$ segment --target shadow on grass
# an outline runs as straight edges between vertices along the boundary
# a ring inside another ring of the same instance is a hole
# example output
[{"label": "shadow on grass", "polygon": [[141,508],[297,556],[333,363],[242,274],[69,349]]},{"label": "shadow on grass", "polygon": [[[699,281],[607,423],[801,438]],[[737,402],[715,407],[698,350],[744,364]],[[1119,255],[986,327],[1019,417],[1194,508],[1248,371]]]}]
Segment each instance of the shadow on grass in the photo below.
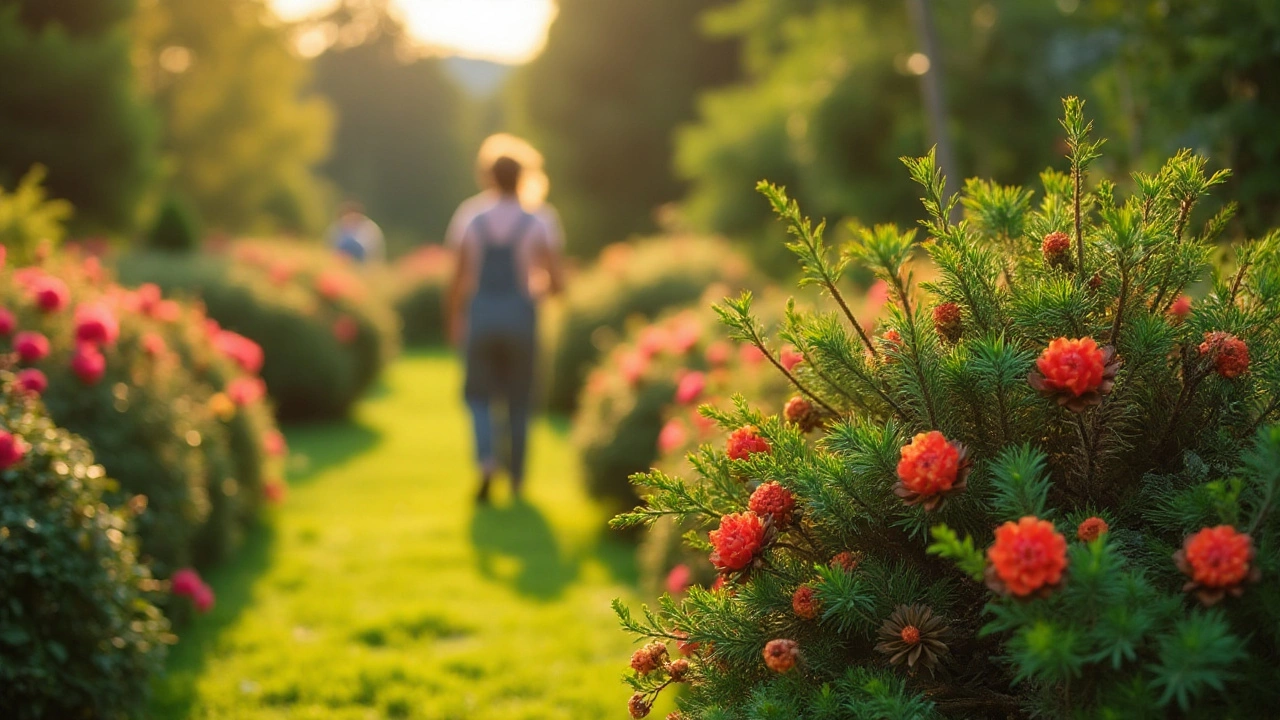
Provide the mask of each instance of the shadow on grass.
[{"label": "shadow on grass", "polygon": [[221,632],[234,624],[251,601],[254,583],[270,562],[271,550],[275,540],[275,529],[264,521],[250,532],[233,560],[211,570],[205,578],[216,591],[216,606],[208,615],[192,618],[185,626],[176,629],[180,642],[170,650],[165,673],[153,682],[154,697],[148,717],[177,720],[190,717],[195,709],[196,685],[209,658],[216,649]]},{"label": "shadow on grass", "polygon": [[[554,600],[577,576],[578,566],[564,558],[550,525],[538,509],[524,501],[516,501],[506,507],[482,506],[475,508],[470,527],[472,545],[476,548],[477,569],[487,579],[508,583],[519,594],[539,600]],[[513,560],[519,566],[515,573],[503,572]]]},{"label": "shadow on grass", "polygon": [[284,428],[292,455],[289,465],[289,480],[291,484],[302,484],[312,479],[328,469],[369,451],[381,441],[382,433],[353,419],[323,424],[288,426]]}]

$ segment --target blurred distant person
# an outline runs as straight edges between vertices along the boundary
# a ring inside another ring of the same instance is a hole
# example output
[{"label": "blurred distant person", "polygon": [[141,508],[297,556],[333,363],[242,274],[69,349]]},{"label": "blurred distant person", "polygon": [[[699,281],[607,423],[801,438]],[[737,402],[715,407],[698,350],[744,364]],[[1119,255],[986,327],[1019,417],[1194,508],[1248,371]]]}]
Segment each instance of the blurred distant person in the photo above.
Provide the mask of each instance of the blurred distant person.
[{"label": "blurred distant person", "polygon": [[[481,473],[478,502],[488,503],[492,482],[500,468],[495,443],[493,410],[506,410],[508,472],[514,497],[519,498],[524,481],[527,435],[533,392],[536,351],[536,300],[542,295],[560,293],[563,281],[558,222],[550,224],[547,206],[531,207],[522,202],[521,190],[530,178],[526,166],[515,156],[536,157],[521,152],[521,143],[505,146],[514,150],[509,154],[481,152],[480,178],[485,191],[461,204],[450,226],[446,241],[456,251],[457,261],[446,310],[450,337],[466,358],[464,396],[473,418],[476,454]],[[531,176],[536,181],[541,173],[538,161]]]},{"label": "blurred distant person", "polygon": [[338,219],[328,230],[329,245],[338,253],[349,257],[356,262],[362,264],[374,262],[381,263],[385,256],[385,241],[382,231],[376,223],[364,214],[364,208],[357,202],[346,202],[340,207]]}]

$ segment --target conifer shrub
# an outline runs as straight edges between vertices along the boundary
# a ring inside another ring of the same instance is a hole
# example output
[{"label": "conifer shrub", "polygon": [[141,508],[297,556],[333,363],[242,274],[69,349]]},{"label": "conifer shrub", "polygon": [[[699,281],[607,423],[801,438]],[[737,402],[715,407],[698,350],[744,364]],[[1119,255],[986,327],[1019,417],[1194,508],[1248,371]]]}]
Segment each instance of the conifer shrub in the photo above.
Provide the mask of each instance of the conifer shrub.
[{"label": "conifer shrub", "polygon": [[[645,717],[655,694],[676,683],[689,685],[676,718],[1267,717],[1279,699],[1280,589],[1280,427],[1273,425],[1280,402],[1280,233],[1237,245],[1227,266],[1211,267],[1211,250],[1234,208],[1229,204],[1201,226],[1190,219],[1202,196],[1227,173],[1205,173],[1206,160],[1182,151],[1153,174],[1136,173],[1129,193],[1087,174],[1100,151],[1077,99],[1064,102],[1070,172],[1045,171],[1040,193],[971,180],[960,197],[950,196],[932,155],[903,161],[924,192],[926,240],[888,225],[856,229],[854,243],[837,256],[779,187],[760,186],[790,230],[805,282],[828,291],[826,308],[789,314],[776,337],[766,336],[746,294],[719,307],[732,333],[775,358],[779,341],[797,346],[807,361],[786,375],[799,393],[834,417],[814,444],[797,427],[739,401],[732,410],[704,412],[730,434],[723,449],[700,449],[688,480],[655,471],[635,478],[647,491],[647,504],[614,520],[625,527],[668,517],[700,528],[687,539],[719,570],[719,589],[693,588],[637,615],[615,603],[625,628],[650,643],[632,658],[630,715]],[[852,316],[836,287],[843,271],[868,266],[891,288],[892,303],[882,329],[872,333]],[[937,265],[937,279],[918,287],[905,264],[920,249]],[[664,646],[670,642],[689,657],[677,668]],[[1207,281],[1200,300],[1182,300],[1185,290]]]},{"label": "conifer shrub", "polygon": [[200,236],[199,222],[193,208],[180,195],[169,195],[163,202],[155,220],[147,236],[147,244],[150,249],[172,252],[193,252],[199,248]]},{"label": "conifer shrub", "polygon": [[398,260],[391,271],[392,300],[400,319],[402,340],[407,347],[427,347],[444,345],[448,340],[444,320],[444,300],[453,266],[448,251],[441,245],[426,245]]},{"label": "conifer shrub", "polygon": [[759,280],[748,259],[722,239],[690,236],[669,236],[612,245],[604,250],[596,264],[572,279],[558,315],[552,319],[546,364],[550,373],[546,401],[553,412],[572,413],[589,370],[623,335],[629,322],[655,318],[665,310],[697,301],[712,284],[722,286],[731,292],[757,286]]},{"label": "conifer shrub", "polygon": [[12,719],[140,717],[145,711],[150,677],[160,670],[168,636],[168,622],[150,598],[159,589],[147,566],[139,561],[133,517],[147,512],[139,501],[116,507],[107,502],[119,489],[97,462],[87,443],[54,424],[37,398],[19,385],[12,371],[0,372],[0,558],[0,684],[0,705]]},{"label": "conifer shrub", "polygon": [[122,281],[132,285],[155,283],[165,294],[201,301],[209,317],[227,329],[251,339],[264,350],[262,374],[281,419],[306,420],[342,417],[369,388],[398,348],[398,321],[386,296],[373,291],[362,275],[343,258],[323,248],[285,242],[243,241],[215,253],[176,256],[162,253],[137,253],[121,259],[117,265]]}]

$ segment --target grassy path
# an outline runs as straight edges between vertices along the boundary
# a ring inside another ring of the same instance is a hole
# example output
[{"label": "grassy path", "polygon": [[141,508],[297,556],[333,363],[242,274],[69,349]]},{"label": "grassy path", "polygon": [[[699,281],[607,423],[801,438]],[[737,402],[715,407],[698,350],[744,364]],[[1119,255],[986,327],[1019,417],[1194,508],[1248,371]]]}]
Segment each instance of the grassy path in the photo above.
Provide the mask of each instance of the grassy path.
[{"label": "grassy path", "polygon": [[219,595],[216,610],[192,623],[171,655],[168,675],[158,683],[155,718],[322,719],[369,718],[491,719],[625,717],[626,688],[618,681],[632,646],[617,628],[608,604],[612,596],[626,595],[635,570],[629,548],[604,538],[603,513],[581,493],[574,456],[563,435],[543,421],[535,428],[528,503],[514,504],[500,493],[493,508],[476,509],[471,499],[474,480],[455,364],[444,355],[415,355],[391,367],[384,390],[361,406],[352,422],[334,426],[298,428],[288,433],[293,452],[307,460],[293,477],[290,498],[234,563],[209,577]]}]

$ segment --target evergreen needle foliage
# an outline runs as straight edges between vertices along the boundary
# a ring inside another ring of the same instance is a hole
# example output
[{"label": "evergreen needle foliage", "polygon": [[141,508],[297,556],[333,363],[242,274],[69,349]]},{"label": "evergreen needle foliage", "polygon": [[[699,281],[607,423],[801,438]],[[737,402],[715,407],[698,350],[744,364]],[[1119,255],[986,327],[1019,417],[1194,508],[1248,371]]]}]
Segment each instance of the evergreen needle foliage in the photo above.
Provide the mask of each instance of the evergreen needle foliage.
[{"label": "evergreen needle foliage", "polygon": [[[706,446],[691,458],[697,476],[685,480],[654,472],[633,479],[647,490],[647,505],[614,520],[616,525],[644,524],[666,515],[703,526],[691,545],[715,550],[724,583],[634,614],[617,605],[625,629],[647,641],[678,640],[692,667],[681,674],[644,665],[631,678],[633,716],[678,674],[691,688],[679,700],[684,718],[1257,717],[1269,715],[1280,697],[1280,547],[1280,426],[1273,425],[1280,405],[1280,232],[1232,248],[1233,259],[1218,269],[1208,262],[1232,206],[1196,230],[1190,221],[1198,200],[1227,175],[1206,173],[1204,159],[1181,151],[1154,174],[1135,174],[1129,195],[1087,173],[1101,148],[1077,98],[1064,102],[1069,172],[1045,171],[1040,193],[971,179],[961,195],[949,195],[933,154],[903,161],[923,192],[924,234],[889,226],[855,227],[850,245],[836,249],[778,186],[760,186],[790,232],[804,281],[829,295],[830,306],[810,313],[789,308],[777,338],[767,336],[746,295],[718,308],[734,336],[757,345],[775,364],[783,341],[798,347],[806,359],[786,373],[800,395],[835,416],[815,442],[779,417],[765,417],[739,401],[731,411],[703,410],[734,436],[726,452]],[[892,308],[878,330],[859,324],[838,291],[845,271],[861,266],[889,284]],[[774,516],[751,495],[769,481],[789,491],[795,511]],[[938,272],[931,283],[915,284],[911,268],[923,250]],[[1194,285],[1209,290],[1194,303],[1182,294]]]}]

